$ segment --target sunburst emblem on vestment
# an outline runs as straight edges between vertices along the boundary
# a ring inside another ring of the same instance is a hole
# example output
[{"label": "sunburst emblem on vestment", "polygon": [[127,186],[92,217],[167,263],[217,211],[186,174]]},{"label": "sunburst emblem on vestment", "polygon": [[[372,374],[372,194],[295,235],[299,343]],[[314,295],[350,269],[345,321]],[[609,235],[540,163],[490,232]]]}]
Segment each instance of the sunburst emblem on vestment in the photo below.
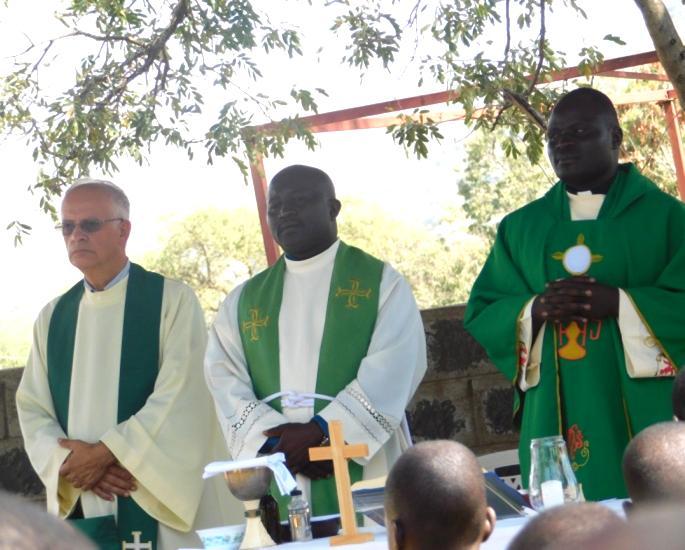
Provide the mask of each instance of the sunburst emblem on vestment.
[{"label": "sunburst emblem on vestment", "polygon": [[583,234],[579,234],[575,245],[570,247],[564,252],[555,252],[552,256],[553,259],[561,261],[565,270],[570,274],[575,276],[584,274],[588,272],[592,264],[602,261],[603,256],[598,254],[593,254],[591,250],[585,243],[585,239]]}]

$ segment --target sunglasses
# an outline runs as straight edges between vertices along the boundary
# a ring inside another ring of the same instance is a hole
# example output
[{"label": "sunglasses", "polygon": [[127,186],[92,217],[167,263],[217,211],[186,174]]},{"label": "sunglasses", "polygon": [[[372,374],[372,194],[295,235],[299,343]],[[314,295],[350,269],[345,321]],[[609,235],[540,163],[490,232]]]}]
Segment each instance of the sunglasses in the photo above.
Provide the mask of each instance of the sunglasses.
[{"label": "sunglasses", "polygon": [[78,222],[68,221],[63,221],[62,224],[56,226],[56,229],[61,231],[64,236],[68,236],[72,234],[77,227],[85,233],[91,234],[99,231],[105,223],[116,221],[123,221],[124,218],[119,217],[117,218],[113,218],[102,220],[95,218],[90,218],[82,220]]}]

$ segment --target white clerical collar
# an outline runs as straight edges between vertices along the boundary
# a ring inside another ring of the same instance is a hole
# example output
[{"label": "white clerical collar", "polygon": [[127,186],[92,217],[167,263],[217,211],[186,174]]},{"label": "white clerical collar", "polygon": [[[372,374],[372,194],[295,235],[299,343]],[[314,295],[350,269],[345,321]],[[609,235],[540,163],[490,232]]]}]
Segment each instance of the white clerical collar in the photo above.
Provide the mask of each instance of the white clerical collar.
[{"label": "white clerical collar", "polygon": [[307,259],[301,260],[296,260],[285,257],[286,269],[291,272],[299,273],[314,270],[329,264],[333,263],[341,240],[338,239],[328,248],[319,254]]},{"label": "white clerical collar", "polygon": [[129,273],[130,269],[130,261],[127,260],[126,264],[122,270],[105,286],[102,290],[96,289],[84,278],[84,284],[85,288],[91,292],[101,292],[107,290],[111,288],[126,277]]}]

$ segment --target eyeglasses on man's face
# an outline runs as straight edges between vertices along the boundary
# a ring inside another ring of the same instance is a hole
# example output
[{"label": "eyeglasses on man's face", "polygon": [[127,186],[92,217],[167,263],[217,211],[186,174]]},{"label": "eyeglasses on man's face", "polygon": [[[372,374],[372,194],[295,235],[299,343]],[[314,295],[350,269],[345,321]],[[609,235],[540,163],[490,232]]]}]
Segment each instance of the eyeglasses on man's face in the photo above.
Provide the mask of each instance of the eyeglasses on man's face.
[{"label": "eyeglasses on man's face", "polygon": [[118,217],[103,220],[95,218],[89,218],[76,222],[68,220],[64,220],[61,224],[56,226],[56,229],[61,231],[64,236],[70,236],[78,226],[82,232],[90,234],[98,232],[103,227],[105,223],[116,221],[124,221],[124,218]]}]

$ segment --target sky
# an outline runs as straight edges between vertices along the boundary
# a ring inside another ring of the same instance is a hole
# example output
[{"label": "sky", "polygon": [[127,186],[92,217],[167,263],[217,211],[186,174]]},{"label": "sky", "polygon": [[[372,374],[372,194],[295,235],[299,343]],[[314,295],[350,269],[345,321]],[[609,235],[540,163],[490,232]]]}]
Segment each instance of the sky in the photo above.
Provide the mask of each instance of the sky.
[{"label": "sky", "polygon": [[[319,134],[320,148],[312,153],[300,144],[289,145],[284,159],[266,159],[267,177],[288,164],[301,163],[315,165],[329,172],[341,196],[356,196],[379,204],[405,220],[420,222],[440,217],[447,207],[458,204],[456,175],[465,139],[469,133],[461,124],[451,123],[440,127],[446,139],[432,147],[428,160],[416,161],[380,130]],[[0,141],[2,192],[0,199],[0,256],[3,268],[0,272],[0,332],[35,318],[41,306],[77,280],[81,274],[68,264],[61,236],[54,229],[54,222],[38,208],[39,197],[28,192],[38,173],[26,144],[17,139]],[[210,167],[200,153],[190,162],[182,151],[154,146],[147,165],[141,166],[129,161],[120,162],[120,171],[112,179],[125,190],[131,200],[133,232],[128,248],[132,259],[140,258],[146,251],[160,246],[169,224],[203,207],[255,207],[254,194],[230,159],[220,159]],[[287,62],[283,58],[263,55],[258,59],[266,78],[259,88],[271,93],[286,93],[292,85],[325,88],[330,96],[321,100],[320,112],[440,90],[434,86],[417,87],[413,61],[406,55],[390,73],[381,69],[370,70],[361,81],[358,74],[341,63],[337,42],[329,40],[324,52]],[[632,0],[579,1],[590,17],[586,22],[575,16],[548,16],[548,36],[554,37],[556,46],[569,52],[578,51],[583,45],[602,44],[606,59],[654,49],[637,8]],[[58,30],[48,7],[62,4],[43,0],[10,0],[8,8],[0,8],[0,65],[26,44],[26,34],[38,43]],[[272,23],[287,19],[300,22],[306,45],[322,40],[329,24],[317,24],[326,13],[302,0],[268,1]],[[13,246],[11,233],[1,231],[15,218],[32,225],[32,233],[19,248]],[[679,0],[666,1],[684,38],[685,6]],[[59,88],[70,74],[56,60],[49,83]],[[620,35],[627,44],[623,47],[601,40],[606,34]],[[502,33],[492,39],[501,42]],[[211,99],[219,104],[222,97]]]}]

